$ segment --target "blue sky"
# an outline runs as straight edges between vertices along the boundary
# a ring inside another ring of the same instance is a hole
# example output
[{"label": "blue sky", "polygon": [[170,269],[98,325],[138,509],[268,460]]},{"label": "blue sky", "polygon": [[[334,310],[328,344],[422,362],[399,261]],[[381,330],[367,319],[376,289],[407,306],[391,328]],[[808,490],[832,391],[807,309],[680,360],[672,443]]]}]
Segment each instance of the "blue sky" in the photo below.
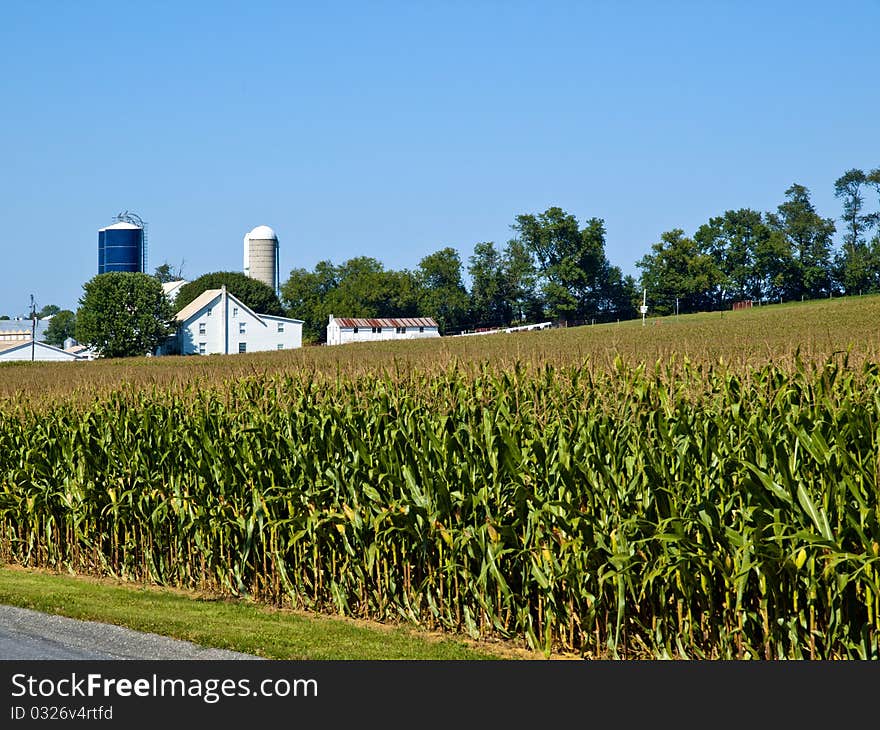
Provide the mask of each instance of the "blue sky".
[{"label": "blue sky", "polygon": [[515,216],[558,205],[583,221],[593,216],[605,219],[608,259],[628,274],[663,232],[680,226],[688,233],[729,208],[775,209],[793,181],[808,187],[822,216],[840,216],[832,184],[846,169],[880,167],[878,70],[880,2],[383,2],[359,3],[228,2],[44,2],[0,3],[1,237],[0,315],[27,313],[29,299],[73,309],[97,266],[97,230],[126,208],[149,223],[149,271],[166,260],[190,279],[209,271],[242,269],[242,236],[255,225],[268,224],[279,233],[282,282],[291,269],[368,254],[391,268],[415,268],[422,257],[448,245],[457,248],[465,262],[477,241],[507,242]]}]

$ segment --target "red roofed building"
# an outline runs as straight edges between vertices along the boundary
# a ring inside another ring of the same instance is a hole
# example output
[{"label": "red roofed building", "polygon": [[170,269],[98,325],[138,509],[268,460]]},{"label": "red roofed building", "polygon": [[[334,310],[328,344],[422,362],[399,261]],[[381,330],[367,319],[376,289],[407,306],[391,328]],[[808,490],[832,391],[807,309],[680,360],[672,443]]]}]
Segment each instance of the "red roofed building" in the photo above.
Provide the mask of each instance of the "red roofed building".
[{"label": "red roofed building", "polygon": [[327,344],[331,345],[384,340],[402,340],[440,336],[437,322],[431,318],[420,317],[416,318],[336,318],[330,314],[327,329]]}]

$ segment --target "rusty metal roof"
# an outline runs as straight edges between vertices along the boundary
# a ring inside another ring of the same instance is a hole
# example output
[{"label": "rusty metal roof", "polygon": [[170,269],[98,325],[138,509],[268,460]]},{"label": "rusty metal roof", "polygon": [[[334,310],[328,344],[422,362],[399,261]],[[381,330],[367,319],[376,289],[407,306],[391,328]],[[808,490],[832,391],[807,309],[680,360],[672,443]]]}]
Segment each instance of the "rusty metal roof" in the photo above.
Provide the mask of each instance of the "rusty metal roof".
[{"label": "rusty metal roof", "polygon": [[340,327],[346,328],[361,327],[365,328],[370,327],[394,328],[401,327],[430,327],[435,328],[439,326],[433,318],[421,317],[417,318],[334,318],[334,321],[338,323]]}]

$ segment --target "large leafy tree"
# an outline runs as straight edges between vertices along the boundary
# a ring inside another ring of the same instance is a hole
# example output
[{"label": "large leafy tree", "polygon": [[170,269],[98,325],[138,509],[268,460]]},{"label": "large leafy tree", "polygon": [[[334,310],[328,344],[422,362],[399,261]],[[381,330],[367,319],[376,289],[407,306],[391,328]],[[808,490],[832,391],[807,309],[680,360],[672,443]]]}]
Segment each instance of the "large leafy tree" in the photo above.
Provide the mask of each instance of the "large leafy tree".
[{"label": "large leafy tree", "polygon": [[331,314],[337,317],[398,317],[415,316],[418,312],[419,290],[415,275],[407,271],[387,271],[378,260],[368,257],[357,257],[336,265],[329,261],[320,261],[312,272],[301,268],[292,270],[288,279],[282,286],[282,298],[289,315],[304,320],[303,337],[307,342],[325,341],[328,318]]},{"label": "large leafy tree", "polygon": [[834,220],[820,217],[811,201],[809,189],[795,182],[785,192],[786,200],[778,206],[775,213],[768,213],[766,217],[767,225],[782,237],[788,250],[785,255],[790,261],[785,275],[784,292],[779,295],[792,299],[825,297],[832,289],[832,248],[835,229]]},{"label": "large leafy tree", "polygon": [[521,324],[541,321],[544,317],[544,304],[538,289],[538,273],[533,256],[523,241],[515,238],[508,241],[503,254],[502,268],[509,308],[512,314],[512,320]]},{"label": "large leafy tree", "polygon": [[[711,219],[697,230],[694,238],[703,252],[711,256],[722,277],[712,292],[715,306],[720,307],[734,300],[747,299],[760,299],[764,295],[770,273],[759,267],[758,249],[766,253],[772,233],[765,223],[760,212],[749,209],[727,210],[723,215]],[[766,254],[760,259],[762,264],[769,264]]]},{"label": "large leafy tree", "polygon": [[326,304],[327,297],[339,284],[338,269],[328,260],[318,262],[313,272],[301,267],[291,270],[289,277],[281,287],[282,299],[288,315],[303,320],[303,341],[311,343],[325,341],[328,313],[343,317],[347,314],[343,311],[332,312]]},{"label": "large leafy tree", "polygon": [[724,278],[713,256],[702,251],[700,245],[693,239],[685,236],[681,228],[661,234],[661,241],[652,245],[652,252],[636,262],[636,266],[642,270],[641,282],[648,294],[650,308],[660,314],[668,314],[676,312],[676,300],[680,312],[692,312],[709,309],[714,305],[712,293]]},{"label": "large leafy tree", "polygon": [[236,297],[252,310],[260,314],[277,315],[283,315],[284,311],[281,302],[272,287],[259,280],[247,276],[240,272],[220,272],[207,273],[181,287],[177,294],[174,305],[178,312],[194,300],[205,291],[213,289],[220,289],[224,284],[228,292]]},{"label": "large leafy tree", "polygon": [[173,332],[174,312],[164,293],[160,282],[154,277],[147,274],[135,272],[111,272],[97,275],[83,286],[84,292],[79,301],[79,308],[76,314],[76,339],[83,344],[92,345],[103,357],[122,357],[144,355],[153,351]]},{"label": "large leafy tree", "polygon": [[62,310],[58,305],[50,304],[43,307],[36,314],[37,319],[43,319],[47,317],[53,316]]},{"label": "large leafy tree", "polygon": [[506,274],[503,254],[496,249],[494,242],[480,242],[475,245],[473,254],[469,260],[468,270],[471,280],[470,305],[470,321],[475,327],[508,325],[513,317],[509,287],[510,282]]},{"label": "large leafy tree", "polygon": [[46,343],[58,347],[62,347],[64,342],[67,338],[75,337],[76,331],[76,316],[74,312],[69,310],[60,310],[53,315],[46,330],[44,339]]},{"label": "large leafy tree", "polygon": [[869,176],[859,169],[850,169],[835,181],[835,196],[843,201],[843,214],[841,218],[844,224],[842,248],[835,260],[835,267],[838,279],[844,291],[849,294],[875,290],[880,276],[880,267],[877,260],[877,251],[867,246],[866,235],[875,221],[874,214],[864,212],[864,189],[869,183]]},{"label": "large leafy tree", "polygon": [[612,280],[622,280],[619,270],[609,264],[605,255],[605,236],[604,221],[593,217],[581,228],[576,218],[558,207],[552,207],[539,214],[518,215],[513,226],[519,238],[536,259],[547,312],[552,318],[562,321],[614,316],[617,303],[613,296]]},{"label": "large leafy tree", "polygon": [[182,275],[183,261],[180,267],[175,271],[169,263],[165,261],[155,269],[154,276],[162,283],[168,283],[173,281],[177,281],[183,278]]},{"label": "large leafy tree", "polygon": [[458,252],[449,246],[423,258],[420,262],[416,274],[420,287],[420,309],[422,315],[434,318],[442,334],[449,334],[462,329],[467,320],[469,298],[462,279],[462,264]]}]

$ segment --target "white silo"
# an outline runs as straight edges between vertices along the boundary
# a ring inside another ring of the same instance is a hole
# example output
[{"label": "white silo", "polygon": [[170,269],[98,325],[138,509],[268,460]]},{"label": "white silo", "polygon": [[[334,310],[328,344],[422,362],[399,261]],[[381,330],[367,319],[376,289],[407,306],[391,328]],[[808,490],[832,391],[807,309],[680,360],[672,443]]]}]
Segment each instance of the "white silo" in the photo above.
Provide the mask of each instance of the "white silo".
[{"label": "white silo", "polygon": [[256,227],[246,234],[244,238],[244,274],[250,277],[262,281],[271,287],[277,294],[280,285],[279,278],[279,244],[277,235],[271,227],[261,225]]}]

